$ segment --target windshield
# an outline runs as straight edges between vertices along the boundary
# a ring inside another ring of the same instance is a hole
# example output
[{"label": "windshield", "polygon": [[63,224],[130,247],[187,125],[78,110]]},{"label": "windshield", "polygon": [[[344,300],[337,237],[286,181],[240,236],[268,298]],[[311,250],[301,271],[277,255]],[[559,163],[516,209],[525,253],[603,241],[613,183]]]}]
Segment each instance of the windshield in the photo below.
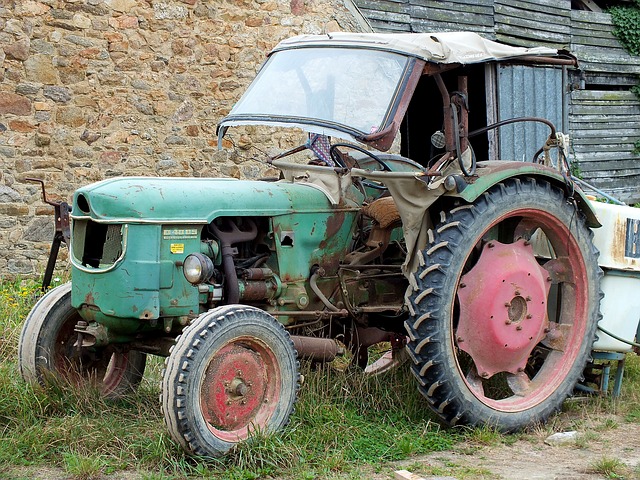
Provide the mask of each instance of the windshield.
[{"label": "windshield", "polygon": [[244,95],[221,124],[249,123],[241,120],[269,120],[257,123],[295,124],[309,131],[315,131],[306,122],[331,128],[345,127],[352,136],[354,130],[363,136],[383,130],[392,113],[398,88],[403,79],[409,61],[408,57],[388,52],[362,49],[326,48],[305,48],[280,51],[272,54]]}]

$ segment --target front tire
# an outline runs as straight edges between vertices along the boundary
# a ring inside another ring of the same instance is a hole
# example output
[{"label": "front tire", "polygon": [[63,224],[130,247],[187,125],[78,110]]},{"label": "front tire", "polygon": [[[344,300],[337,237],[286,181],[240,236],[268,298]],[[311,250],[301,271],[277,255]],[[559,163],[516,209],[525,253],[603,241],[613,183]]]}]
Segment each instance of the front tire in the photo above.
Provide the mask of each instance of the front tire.
[{"label": "front tire", "polygon": [[405,325],[409,336],[408,351],[413,361],[412,371],[420,383],[419,388],[433,410],[448,424],[489,424],[503,431],[514,431],[536,422],[542,422],[559,409],[581,376],[593,344],[599,313],[601,271],[597,264],[597,252],[583,217],[559,189],[544,181],[527,178],[507,180],[493,187],[471,204],[454,208],[442,216],[441,222],[429,234],[428,246],[421,254],[420,266],[413,276],[417,287],[408,300],[412,316]]},{"label": "front tire", "polygon": [[27,316],[20,335],[18,351],[20,373],[25,381],[44,385],[53,376],[78,385],[89,382],[98,388],[105,397],[115,399],[130,393],[137,387],[143,377],[146,361],[146,355],[137,351],[123,349],[111,345],[99,348],[85,347],[80,351],[74,346],[79,336],[74,330],[77,323],[82,318],[71,304],[71,283],[66,283],[51,290],[40,299]]},{"label": "front tire", "polygon": [[162,407],[166,424],[172,438],[193,455],[214,457],[222,455],[238,443],[250,439],[253,434],[274,432],[284,427],[292,414],[299,387],[299,369],[296,352],[287,332],[277,320],[258,308],[239,305],[219,307],[201,315],[179,336],[167,360],[162,382]]}]

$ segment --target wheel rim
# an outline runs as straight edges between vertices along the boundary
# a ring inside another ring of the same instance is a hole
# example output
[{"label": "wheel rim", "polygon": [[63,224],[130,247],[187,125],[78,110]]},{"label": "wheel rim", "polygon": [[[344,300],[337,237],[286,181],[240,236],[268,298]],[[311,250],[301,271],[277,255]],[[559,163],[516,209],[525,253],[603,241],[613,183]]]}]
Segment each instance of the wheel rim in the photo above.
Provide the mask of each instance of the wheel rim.
[{"label": "wheel rim", "polygon": [[65,318],[56,336],[54,348],[53,363],[56,372],[66,380],[78,385],[88,382],[99,388],[102,394],[108,395],[115,391],[126,375],[129,364],[128,353],[120,352],[110,347],[100,348],[83,347],[80,351],[75,345],[79,337],[74,329],[78,321],[82,319],[78,313],[74,311]]},{"label": "wheel rim", "polygon": [[[580,249],[568,228],[552,214],[536,209],[519,209],[496,220],[470,252],[458,284],[455,305],[452,314],[453,349],[458,369],[471,393],[483,403],[496,410],[506,412],[522,411],[541,403],[556,391],[574,365],[585,333],[588,313],[588,277]],[[550,255],[541,253],[545,244],[549,247]],[[497,233],[500,241],[488,239]]]},{"label": "wheel rim", "polygon": [[212,355],[200,387],[200,406],[209,431],[222,440],[230,442],[238,442],[248,438],[250,434],[266,426],[278,406],[280,394],[280,370],[274,352],[262,342],[255,338],[240,337],[226,344]]}]

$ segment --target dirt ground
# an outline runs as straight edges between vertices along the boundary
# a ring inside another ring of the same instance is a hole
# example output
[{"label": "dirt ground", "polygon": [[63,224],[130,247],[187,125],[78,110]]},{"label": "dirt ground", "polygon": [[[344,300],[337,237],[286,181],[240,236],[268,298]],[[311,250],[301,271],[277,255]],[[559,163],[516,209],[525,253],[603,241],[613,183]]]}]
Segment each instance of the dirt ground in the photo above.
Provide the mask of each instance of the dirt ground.
[{"label": "dirt ground", "polygon": [[[515,443],[508,445],[503,444],[482,446],[464,444],[451,451],[435,453],[402,464],[398,466],[426,479],[445,478],[522,480],[544,479],[581,480],[591,480],[609,478],[640,479],[640,423],[629,423],[612,415],[605,417],[586,421],[584,426],[576,428],[577,437],[568,443],[553,445],[546,444],[545,439],[550,435],[548,430],[521,436]],[[607,464],[617,463],[617,467],[613,474],[607,476],[602,467]],[[432,472],[439,472],[435,477]]]}]

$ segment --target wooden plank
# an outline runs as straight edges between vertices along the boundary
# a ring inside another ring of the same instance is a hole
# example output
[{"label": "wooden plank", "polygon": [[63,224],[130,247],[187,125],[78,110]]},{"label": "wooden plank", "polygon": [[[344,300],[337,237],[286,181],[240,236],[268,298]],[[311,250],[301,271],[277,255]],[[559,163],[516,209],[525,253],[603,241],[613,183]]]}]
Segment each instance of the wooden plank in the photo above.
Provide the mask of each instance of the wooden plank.
[{"label": "wooden plank", "polygon": [[577,155],[581,153],[590,154],[594,152],[603,153],[623,153],[633,151],[633,143],[629,143],[629,140],[633,141],[639,137],[634,137],[634,139],[628,139],[623,143],[615,143],[609,144],[601,143],[596,145],[592,144],[575,143],[571,145]]},{"label": "wooden plank", "polygon": [[[637,102],[633,102],[621,100],[615,101],[605,101],[589,100],[591,101],[574,102],[573,105],[586,107],[591,106],[596,106],[602,108],[602,113],[616,115],[619,111],[619,107],[635,107],[639,108]],[[637,109],[636,112],[640,111],[640,109]]]},{"label": "wooden plank", "polygon": [[640,106],[640,99],[632,92],[624,90],[613,91],[605,90],[588,90],[574,90],[571,94],[572,101],[591,100],[591,99],[600,100],[617,100],[622,99],[635,102]]},{"label": "wooden plank", "polygon": [[409,0],[408,4],[421,10],[436,10],[449,12],[449,16],[453,12],[471,13],[493,17],[494,9],[493,2],[480,2],[474,1],[473,3],[449,1],[444,2],[441,0]]},{"label": "wooden plank", "polygon": [[572,19],[571,24],[572,29],[579,31],[591,30],[596,35],[605,35],[612,34],[613,26],[611,22],[604,23],[582,22],[578,22]]},{"label": "wooden plank", "polygon": [[477,25],[487,27],[493,27],[493,18],[488,15],[481,15],[470,12],[455,12],[455,15],[449,10],[434,9],[415,5],[410,5],[410,12],[412,19],[423,19],[435,22],[452,23],[463,25]]},{"label": "wooden plank", "polygon": [[372,19],[368,19],[372,27],[375,32],[390,33],[411,33],[411,28],[410,24],[404,23],[400,23],[388,22]]},{"label": "wooden plank", "polygon": [[415,5],[426,6],[430,6],[436,4],[445,5],[445,9],[450,6],[454,9],[460,9],[466,7],[470,7],[477,6],[486,7],[492,10],[494,4],[494,0],[474,0],[470,1],[460,0],[449,0],[445,1],[441,0],[408,0],[408,3]]},{"label": "wooden plank", "polygon": [[605,47],[611,49],[621,49],[623,48],[615,37],[609,38],[605,38],[598,36],[578,36],[572,31],[571,38],[571,45],[581,45],[586,46]]},{"label": "wooden plank", "polygon": [[411,20],[409,15],[407,14],[389,12],[385,12],[377,10],[368,10],[362,9],[361,11],[366,18],[371,21],[371,20],[396,23],[397,24],[404,24],[409,25]]},{"label": "wooden plank", "polygon": [[359,9],[364,10],[370,11],[375,10],[382,12],[399,13],[408,13],[409,9],[408,0],[405,0],[401,2],[395,2],[387,0],[358,0],[355,2]]},{"label": "wooden plank", "polygon": [[572,23],[571,28],[572,34],[578,36],[595,36],[603,38],[609,38],[614,39],[618,38],[613,34],[613,25],[596,25],[597,28],[593,28],[592,24],[578,24]]},{"label": "wooden plank", "polygon": [[571,5],[570,0],[495,0],[495,7],[496,9],[502,6],[510,6],[522,9],[529,10],[536,12],[540,12],[542,11],[552,13],[559,16],[570,17],[571,11]]},{"label": "wooden plank", "polygon": [[584,144],[593,143],[599,141],[603,143],[625,143],[633,144],[636,140],[640,138],[640,128],[635,128],[633,129],[591,130],[571,130],[571,137],[572,143],[576,144],[579,143]]},{"label": "wooden plank", "polygon": [[496,38],[506,43],[515,45],[528,47],[544,45],[557,48],[561,48],[567,45],[564,35],[555,34],[551,34],[537,30],[532,31],[527,28],[506,28],[502,25],[496,27]]},{"label": "wooden plank", "polygon": [[622,129],[612,128],[613,129],[593,130],[585,130],[571,129],[571,139],[575,142],[589,142],[597,140],[608,142],[610,138],[612,141],[623,142],[625,138],[630,139],[630,143],[634,143],[636,139],[640,138],[640,128],[626,128]]},{"label": "wooden plank", "polygon": [[[570,105],[570,114],[577,115],[584,115],[582,114],[590,115],[595,114],[602,113],[602,106],[586,105]],[[625,115],[629,114],[633,115],[637,114],[637,106],[618,106],[616,109],[616,114],[621,115]]]},{"label": "wooden plank", "polygon": [[[413,32],[426,32],[449,31],[461,31],[461,24],[449,22],[440,22],[414,18],[411,21],[411,27]],[[476,25],[467,25],[463,27],[465,30],[482,34],[486,38],[491,39],[495,39],[495,35],[492,27]]]},{"label": "wooden plank", "polygon": [[[574,120],[576,118],[581,118],[578,116],[573,116],[570,122],[570,129],[573,131],[589,131],[590,129],[597,130],[601,129],[605,126],[610,125],[610,121],[589,122],[585,122]],[[615,124],[607,128],[623,129],[621,130],[638,128],[639,120],[632,120],[628,121],[616,121]],[[623,118],[638,118],[638,116],[629,116]]]},{"label": "wooden plank", "polygon": [[572,52],[577,55],[580,60],[595,62],[631,63],[635,65],[640,65],[640,57],[630,55],[623,49],[617,49],[613,51],[594,47],[579,45],[572,45]]},{"label": "wooden plank", "polygon": [[529,11],[503,6],[496,5],[495,15],[496,27],[502,24],[525,27],[535,29],[543,29],[546,31],[568,35],[570,34],[570,24],[560,17],[543,13]]},{"label": "wooden plank", "polygon": [[580,22],[584,23],[593,24],[595,29],[597,24],[611,25],[612,23],[610,14],[606,13],[595,12],[576,10],[571,10],[571,20],[576,22]]},{"label": "wooden plank", "polygon": [[406,470],[400,470],[398,471],[394,471],[394,480],[425,480],[424,478],[419,476],[419,475],[412,473]]},{"label": "wooden plank", "polygon": [[606,85],[633,86],[638,83],[638,75],[631,73],[626,73],[610,74],[606,72],[588,71],[583,70],[586,83],[592,85]]},{"label": "wooden plank", "polygon": [[[578,155],[576,153],[576,158],[581,162],[603,162],[603,166],[605,162],[615,161],[623,161],[632,160],[638,162],[638,168],[640,168],[640,157],[632,153],[632,150],[627,152],[595,152],[585,153]],[[602,169],[605,170],[604,166]]]}]

